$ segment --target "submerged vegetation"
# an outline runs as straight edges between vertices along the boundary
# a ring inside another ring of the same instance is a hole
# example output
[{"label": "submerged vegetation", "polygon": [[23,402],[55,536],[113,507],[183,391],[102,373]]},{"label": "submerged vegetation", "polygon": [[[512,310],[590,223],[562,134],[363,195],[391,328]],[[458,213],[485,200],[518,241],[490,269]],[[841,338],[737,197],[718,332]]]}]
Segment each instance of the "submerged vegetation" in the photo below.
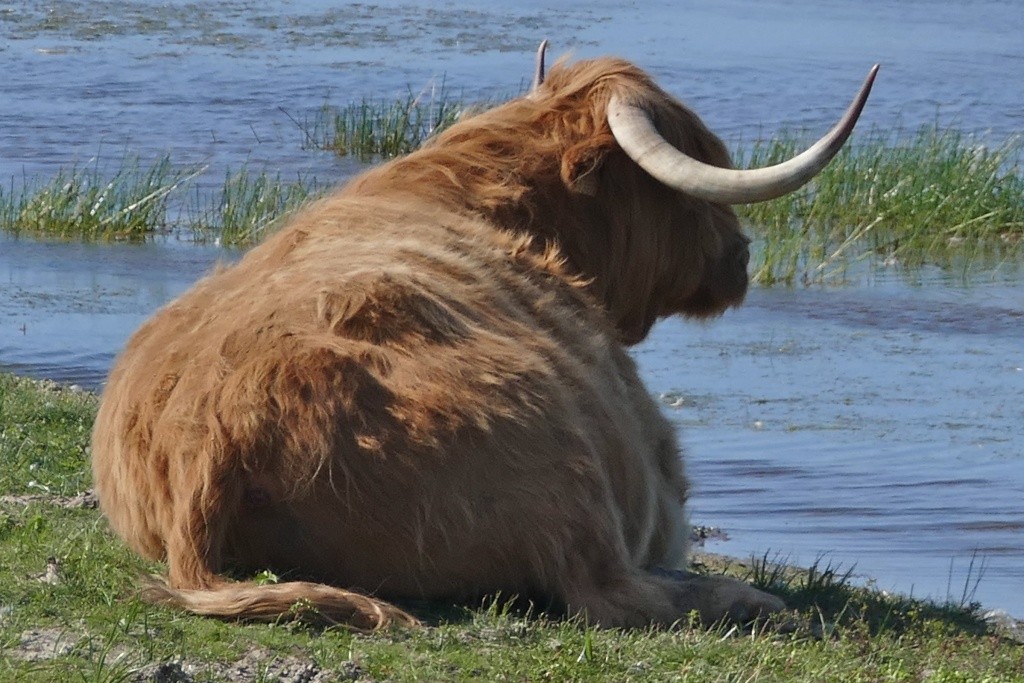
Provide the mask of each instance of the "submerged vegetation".
[{"label": "submerged vegetation", "polygon": [[763,681],[929,681],[950,683],[1024,681],[1024,645],[990,627],[964,599],[941,605],[852,586],[847,571],[820,562],[806,571],[795,570],[763,557],[745,564],[705,555],[693,569],[702,573],[735,573],[783,596],[795,610],[783,623],[773,626],[702,628],[689,623],[663,630],[603,630],[520,607],[494,596],[475,606],[407,604],[428,626],[363,635],[301,621],[265,624],[226,623],[144,604],[135,596],[139,576],[162,569],[133,555],[110,531],[89,493],[88,439],[97,404],[94,395],[0,373],[0,514],[0,680],[34,681],[411,680]]},{"label": "submerged vegetation", "polygon": [[0,230],[19,236],[94,241],[142,241],[167,232],[188,232],[201,241],[215,240],[225,245],[248,246],[259,242],[281,217],[292,211],[321,190],[316,179],[300,178],[293,182],[284,181],[280,176],[253,172],[246,168],[226,173],[221,189],[212,193],[202,193],[191,183],[206,170],[202,167],[176,168],[166,156],[146,168],[137,158],[128,158],[113,174],[105,174],[96,163],[83,169],[60,170],[49,182],[35,184],[27,180],[0,188]]},{"label": "submerged vegetation", "polygon": [[243,167],[239,172],[227,172],[220,194],[209,200],[197,192],[187,228],[200,239],[207,239],[211,237],[226,246],[244,246],[256,244],[277,225],[278,221],[317,194],[319,187],[316,179],[307,180],[300,178],[294,183],[283,182],[279,174],[272,176],[264,172],[256,174]]},{"label": "submerged vegetation", "polygon": [[[912,134],[872,132],[856,137],[810,185],[780,199],[741,208],[761,246],[754,263],[754,279],[763,283],[817,281],[840,271],[853,261],[871,256],[913,267],[928,261],[942,265],[982,260],[993,264],[1019,256],[1024,238],[1024,177],[1021,166],[1024,141],[1017,137],[994,147],[957,131],[925,127]],[[800,152],[804,145],[793,135],[785,135],[777,140],[757,143],[737,155],[739,166],[761,166],[780,162]]]},{"label": "submerged vegetation", "polygon": [[[928,263],[966,269],[984,269],[1016,261],[1024,248],[1024,176],[1021,165],[1024,142],[1018,137],[993,146],[982,139],[930,126],[914,132],[857,131],[853,140],[811,184],[778,200],[738,207],[755,239],[752,276],[761,284],[817,282],[843,277],[850,267],[861,261],[912,268]],[[164,231],[188,232],[200,239],[241,246],[256,244],[288,214],[321,189],[315,179],[283,180],[280,176],[241,170],[227,174],[221,189],[205,195],[196,189],[188,202],[174,200],[203,169],[175,169],[166,157],[147,168],[129,157],[113,174],[103,174],[97,165],[62,172],[38,187],[26,181],[0,190],[0,229],[16,234],[74,239],[139,240]],[[358,102],[339,109],[324,106],[311,121],[300,123],[305,145],[368,162],[407,154],[465,114],[467,107],[442,93],[416,94],[395,102]],[[804,147],[802,135],[784,134],[776,139],[739,147],[737,166],[763,166],[791,157]]]},{"label": "submerged vegetation", "polygon": [[13,234],[89,240],[140,240],[167,227],[167,211],[170,195],[189,180],[199,174],[203,169],[175,169],[167,156],[145,168],[136,157],[127,157],[114,173],[108,176],[97,162],[85,167],[62,170],[46,184],[34,188],[25,180],[19,188],[12,181],[6,190],[0,186],[0,228]]},{"label": "submerged vegetation", "polygon": [[445,95],[442,87],[440,92],[416,95],[410,94],[405,100],[391,101],[360,101],[338,109],[325,104],[311,121],[301,126],[308,146],[318,149],[329,150],[343,156],[351,155],[363,161],[391,158],[409,153],[420,147],[427,139],[455,123],[466,110],[464,104]]}]

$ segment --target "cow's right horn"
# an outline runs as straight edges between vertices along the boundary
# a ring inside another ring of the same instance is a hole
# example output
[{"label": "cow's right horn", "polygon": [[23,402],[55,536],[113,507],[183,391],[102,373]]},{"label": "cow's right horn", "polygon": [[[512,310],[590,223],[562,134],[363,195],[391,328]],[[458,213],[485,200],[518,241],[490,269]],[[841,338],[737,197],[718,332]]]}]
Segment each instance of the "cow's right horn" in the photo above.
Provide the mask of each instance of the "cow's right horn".
[{"label": "cow's right horn", "polygon": [[780,197],[801,187],[822,170],[837,153],[852,132],[869,94],[879,66],[875,64],[857,95],[838,123],[823,137],[804,152],[785,162],[765,168],[744,170],[722,168],[703,163],[678,150],[662,137],[644,110],[613,95],[608,108],[608,121],[615,138],[627,155],[652,176],[666,185],[698,198],[724,204],[754,203]]}]

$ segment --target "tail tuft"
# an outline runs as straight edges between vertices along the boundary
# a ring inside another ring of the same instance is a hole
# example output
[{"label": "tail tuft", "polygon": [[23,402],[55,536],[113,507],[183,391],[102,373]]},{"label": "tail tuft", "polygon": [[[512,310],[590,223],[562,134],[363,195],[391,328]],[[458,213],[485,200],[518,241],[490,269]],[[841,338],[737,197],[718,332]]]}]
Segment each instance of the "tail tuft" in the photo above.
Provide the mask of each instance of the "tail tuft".
[{"label": "tail tuft", "polygon": [[164,576],[149,576],[144,579],[141,596],[146,602],[177,607],[196,614],[226,619],[265,621],[294,618],[313,619],[363,632],[370,632],[393,626],[414,627],[419,626],[419,621],[411,615],[391,604],[363,594],[322,584],[298,581],[267,585],[250,582],[219,582],[207,588],[196,589],[172,587]]}]

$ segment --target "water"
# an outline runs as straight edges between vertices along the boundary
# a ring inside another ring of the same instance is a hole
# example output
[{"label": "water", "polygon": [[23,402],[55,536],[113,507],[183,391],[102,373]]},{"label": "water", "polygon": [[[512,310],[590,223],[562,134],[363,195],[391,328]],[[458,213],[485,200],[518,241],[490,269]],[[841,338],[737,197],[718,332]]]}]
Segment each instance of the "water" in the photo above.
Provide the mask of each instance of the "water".
[{"label": "water", "polygon": [[[304,174],[339,182],[359,168],[355,162],[303,149],[299,127],[320,105],[446,89],[469,100],[514,95],[529,79],[536,42],[549,37],[556,53],[625,55],[651,71],[665,87],[687,101],[728,141],[746,140],[787,127],[822,133],[843,108],[872,62],[883,62],[882,72],[861,126],[911,129],[937,120],[999,141],[1024,130],[1024,15],[1014,0],[969,2],[871,0],[853,5],[835,0],[724,0],[712,3],[588,3],[585,9],[555,9],[543,3],[404,2],[372,6],[296,0],[271,11],[241,0],[204,6],[186,2],[86,2],[74,0],[7,4],[0,14],[0,179],[49,178],[58,168],[98,160],[114,169],[127,152],[155,160],[168,152],[177,164],[209,164],[199,189],[217,186],[226,170],[247,164],[289,177]],[[724,527],[731,539],[708,549],[743,556],[768,552],[807,564],[821,555],[888,589],[959,600],[973,555],[986,566],[974,598],[1024,617],[1024,433],[1024,279],[1013,274],[962,285],[954,273],[926,272],[911,279],[885,269],[861,273],[849,287],[753,290],[746,306],[705,327],[668,320],[635,352],[646,380],[681,428],[695,485],[694,522]],[[215,263],[238,254],[169,240],[147,245],[68,245],[0,237],[0,368],[98,388],[124,339],[155,309],[184,290]]]},{"label": "water", "polygon": [[100,388],[116,354],[132,332],[160,306],[181,293],[219,261],[229,261],[237,256],[231,251],[167,240],[146,245],[66,244],[13,239],[0,233],[0,369],[44,377],[93,389]]},{"label": "water", "polygon": [[220,181],[227,166],[266,165],[288,177],[303,172],[334,179],[352,170],[330,157],[301,150],[302,133],[291,119],[302,121],[326,100],[338,104],[369,97],[393,98],[441,87],[470,99],[516,94],[531,77],[533,52],[541,37],[552,40],[553,54],[622,54],[650,70],[665,87],[693,105],[712,127],[728,139],[748,138],[786,126],[823,132],[839,114],[874,61],[884,67],[861,125],[890,128],[940,120],[1001,139],[1024,130],[1022,15],[1015,0],[957,2],[873,0],[852,4],[838,0],[723,0],[703,3],[598,1],[561,9],[537,0],[518,3],[414,1],[366,5],[307,0],[279,3],[273,12],[243,0],[229,0],[209,6],[184,0],[131,2],[52,0],[10,3],[0,8],[0,180],[20,175],[49,177],[58,167],[100,156],[117,163],[127,148],[153,159],[169,151],[178,163],[211,163],[210,178]]},{"label": "water", "polygon": [[651,389],[661,395],[689,447],[690,474],[695,483],[694,521],[727,529],[730,542],[710,548],[748,557],[768,553],[809,565],[819,557],[877,581],[881,588],[959,601],[975,554],[974,579],[985,565],[974,598],[1024,615],[1019,589],[1024,583],[1024,434],[1024,286],[1019,282],[990,282],[965,289],[934,282],[919,288],[890,279],[869,289],[753,290],[746,306],[703,328],[667,320],[636,354]]}]

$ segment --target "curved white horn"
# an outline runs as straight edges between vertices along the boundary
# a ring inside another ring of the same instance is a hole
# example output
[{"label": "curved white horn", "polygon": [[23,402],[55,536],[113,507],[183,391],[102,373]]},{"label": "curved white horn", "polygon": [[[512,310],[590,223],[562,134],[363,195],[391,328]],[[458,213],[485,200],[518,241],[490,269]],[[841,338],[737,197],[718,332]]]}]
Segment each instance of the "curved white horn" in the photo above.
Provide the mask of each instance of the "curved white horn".
[{"label": "curved white horn", "polygon": [[659,134],[647,113],[639,107],[625,103],[616,95],[612,96],[608,110],[608,121],[615,138],[627,155],[652,176],[666,185],[698,198],[724,204],[754,203],[780,197],[801,187],[822,170],[836,154],[851,134],[866,101],[879,67],[876,63],[872,68],[857,95],[838,123],[823,137],[804,152],[785,162],[765,168],[744,170],[719,168],[694,159],[674,147]]},{"label": "curved white horn", "polygon": [[544,82],[545,74],[545,56],[549,41],[545,38],[540,44],[536,53],[535,72],[531,88],[531,92],[535,91]]}]

